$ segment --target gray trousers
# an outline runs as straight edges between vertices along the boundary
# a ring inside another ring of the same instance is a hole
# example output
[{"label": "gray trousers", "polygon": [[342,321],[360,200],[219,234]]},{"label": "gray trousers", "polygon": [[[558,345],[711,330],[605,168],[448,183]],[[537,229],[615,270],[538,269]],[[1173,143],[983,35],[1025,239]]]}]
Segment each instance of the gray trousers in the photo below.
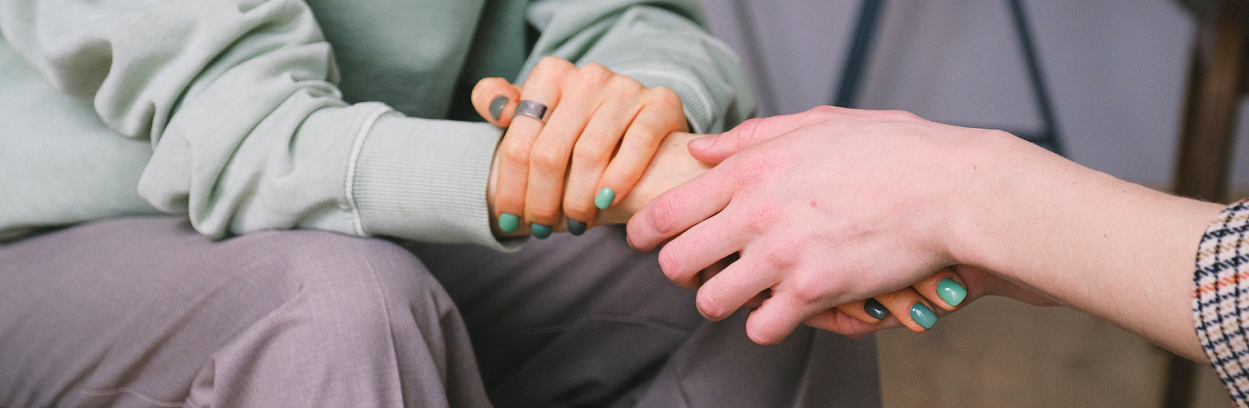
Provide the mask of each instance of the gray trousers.
[{"label": "gray trousers", "polygon": [[596,228],[580,238],[560,233],[545,241],[535,241],[516,255],[470,246],[398,244],[313,231],[262,232],[217,242],[203,238],[178,217],[107,219],[0,246],[0,407],[175,407],[180,406],[497,407],[777,407],[798,406],[843,407],[880,406],[875,344],[802,327],[780,345],[756,346],[744,335],[744,313],[721,322],[705,322],[694,309],[693,293],[673,286],[661,274],[653,256],[628,249],[620,228]]}]

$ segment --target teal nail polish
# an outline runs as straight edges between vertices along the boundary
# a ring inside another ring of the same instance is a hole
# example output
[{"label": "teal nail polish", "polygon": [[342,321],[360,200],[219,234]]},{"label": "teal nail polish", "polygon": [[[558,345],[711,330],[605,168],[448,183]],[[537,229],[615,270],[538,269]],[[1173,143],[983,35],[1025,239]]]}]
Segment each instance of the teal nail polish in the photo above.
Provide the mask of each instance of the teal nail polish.
[{"label": "teal nail polish", "polygon": [[583,222],[569,218],[567,221],[567,229],[572,235],[579,236],[585,233],[587,228],[587,224]]},{"label": "teal nail polish", "polygon": [[958,306],[966,297],[967,293],[965,289],[955,281],[953,279],[945,278],[940,280],[937,286],[937,294],[948,304],[952,306]]},{"label": "teal nail polish", "polygon": [[597,208],[602,209],[607,209],[611,205],[614,200],[615,196],[614,190],[609,187],[603,187],[598,194],[595,199],[595,204]]},{"label": "teal nail polish", "polygon": [[550,236],[552,230],[550,226],[534,223],[531,226],[531,231],[533,236],[540,239],[544,239]]},{"label": "teal nail polish", "polygon": [[495,121],[499,120],[502,111],[509,101],[509,99],[505,96],[499,96],[492,100],[489,107],[489,111]]},{"label": "teal nail polish", "polygon": [[864,311],[875,319],[883,319],[888,316],[888,309],[882,304],[874,298],[868,298],[864,304]]},{"label": "teal nail polish", "polygon": [[510,214],[506,213],[501,213],[498,218],[498,225],[499,229],[506,233],[511,233],[516,231],[519,225],[519,218],[515,215]]},{"label": "teal nail polish", "polygon": [[913,320],[925,329],[929,329],[934,326],[938,319],[933,311],[923,304],[918,302],[913,304],[910,311],[910,315]]}]

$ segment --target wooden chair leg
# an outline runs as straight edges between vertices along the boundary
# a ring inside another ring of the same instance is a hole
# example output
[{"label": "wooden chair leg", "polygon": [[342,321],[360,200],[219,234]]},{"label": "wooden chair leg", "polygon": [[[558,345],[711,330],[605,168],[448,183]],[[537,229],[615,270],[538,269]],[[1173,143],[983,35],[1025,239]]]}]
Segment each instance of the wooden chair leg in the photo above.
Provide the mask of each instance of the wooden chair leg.
[{"label": "wooden chair leg", "polygon": [[[1175,181],[1176,194],[1214,201],[1226,200],[1228,172],[1244,63],[1246,10],[1234,0],[1221,0],[1218,13],[1211,28],[1214,34],[1207,65],[1200,62],[1200,50],[1195,51],[1194,72],[1190,74],[1189,92],[1180,142]],[[1196,69],[1204,65],[1204,69]]]},{"label": "wooden chair leg", "polygon": [[[1193,48],[1175,178],[1174,192],[1180,195],[1221,202],[1227,199],[1228,175],[1239,101],[1244,84],[1246,36],[1246,9],[1232,0],[1220,0],[1218,12],[1211,25],[1201,28],[1213,30],[1214,36],[1210,50],[1203,50],[1200,35]],[[1197,364],[1172,354],[1169,358],[1163,408],[1186,408],[1191,406]],[[1210,57],[1207,62],[1202,59],[1206,56]]]}]

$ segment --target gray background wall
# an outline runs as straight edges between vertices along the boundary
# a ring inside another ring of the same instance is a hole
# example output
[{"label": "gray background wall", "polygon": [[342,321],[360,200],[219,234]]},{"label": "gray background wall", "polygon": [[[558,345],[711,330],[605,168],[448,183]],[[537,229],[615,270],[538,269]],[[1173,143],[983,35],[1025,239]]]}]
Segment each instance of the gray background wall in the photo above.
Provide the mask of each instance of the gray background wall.
[{"label": "gray background wall", "polygon": [[[1038,52],[1054,103],[1056,119],[1070,158],[1087,166],[1155,188],[1169,188],[1187,69],[1187,59],[1196,21],[1175,2],[1168,0],[1025,0]],[[1039,129],[1040,124],[1005,0],[888,0],[860,98],[860,108],[908,110],[935,121],[971,126],[1010,129]],[[860,5],[859,0],[704,0],[714,32],[741,53],[761,91],[762,115],[793,113],[831,102]],[[1249,183],[1248,163],[1234,167],[1233,184],[1242,192]],[[1236,164],[1249,160],[1249,143],[1238,143]],[[759,56],[746,53],[751,35],[758,44]],[[754,24],[744,25],[741,10],[746,10]],[[1241,126],[1239,140],[1249,138],[1246,126]]]}]

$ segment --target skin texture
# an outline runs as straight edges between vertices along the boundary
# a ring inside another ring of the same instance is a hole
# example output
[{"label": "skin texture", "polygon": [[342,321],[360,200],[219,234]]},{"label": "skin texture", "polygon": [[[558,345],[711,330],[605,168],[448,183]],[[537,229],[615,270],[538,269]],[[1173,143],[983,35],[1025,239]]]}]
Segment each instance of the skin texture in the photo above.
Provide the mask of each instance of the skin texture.
[{"label": "skin texture", "polygon": [[[492,217],[504,213],[520,216],[522,226],[537,224],[562,228],[566,225],[563,215],[594,226],[599,211],[593,200],[605,186],[616,191],[615,205],[633,189],[662,142],[670,133],[688,131],[680,98],[665,87],[647,88],[635,79],[615,73],[594,62],[578,67],[558,57],[547,57],[537,64],[522,86],[513,85],[501,78],[484,78],[474,88],[471,99],[477,111],[490,122],[507,130],[496,154],[497,178],[495,182]],[[548,106],[545,122],[528,116],[512,117],[520,100],[532,100]],[[501,96],[508,98],[498,118],[494,117],[491,106]]]},{"label": "skin texture", "polygon": [[[985,294],[1007,295],[1034,304],[1058,303],[1098,316],[1191,359],[1204,361],[1191,321],[1192,277],[1196,248],[1204,229],[1224,206],[1164,194],[1088,169],[1005,133],[937,124],[903,112],[864,111],[822,107],[801,114],[752,120],[725,134],[690,142],[693,157],[719,166],[659,196],[629,222],[629,242],[644,251],[666,242],[658,257],[665,274],[678,285],[698,289],[698,309],[710,319],[721,319],[743,305],[756,302],[747,323],[747,335],[760,344],[776,343],[801,323],[862,335],[883,324],[860,326],[852,302],[910,287],[940,307],[942,302],[932,294],[941,274],[956,274],[969,292],[962,306]],[[707,269],[735,252],[741,258],[719,270]]]}]

